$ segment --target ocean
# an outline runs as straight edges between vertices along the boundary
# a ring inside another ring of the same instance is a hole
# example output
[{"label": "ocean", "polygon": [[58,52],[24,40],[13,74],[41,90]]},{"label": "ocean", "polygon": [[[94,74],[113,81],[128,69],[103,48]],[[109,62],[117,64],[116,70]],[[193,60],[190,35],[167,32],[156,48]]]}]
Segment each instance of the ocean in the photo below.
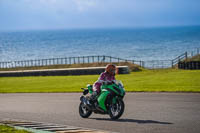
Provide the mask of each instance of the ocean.
[{"label": "ocean", "polygon": [[8,32],[0,32],[0,62],[9,61],[16,61],[38,59],[58,58],[67,57],[71,57],[97,55],[105,55],[127,59],[136,60],[148,61],[153,60],[170,60],[178,56],[186,51],[190,53],[200,47],[200,26],[188,26],[186,27],[176,27],[154,28],[137,28],[99,29],[91,29],[49,30],[28,31]]}]

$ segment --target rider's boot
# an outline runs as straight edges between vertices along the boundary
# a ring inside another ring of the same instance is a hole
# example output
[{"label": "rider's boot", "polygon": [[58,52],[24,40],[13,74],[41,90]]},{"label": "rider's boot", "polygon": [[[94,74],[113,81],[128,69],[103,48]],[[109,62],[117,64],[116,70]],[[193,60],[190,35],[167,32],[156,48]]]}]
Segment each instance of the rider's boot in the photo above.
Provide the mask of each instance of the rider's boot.
[{"label": "rider's boot", "polygon": [[92,106],[95,107],[95,103],[97,102],[97,96],[98,94],[95,90],[90,97],[89,101]]}]

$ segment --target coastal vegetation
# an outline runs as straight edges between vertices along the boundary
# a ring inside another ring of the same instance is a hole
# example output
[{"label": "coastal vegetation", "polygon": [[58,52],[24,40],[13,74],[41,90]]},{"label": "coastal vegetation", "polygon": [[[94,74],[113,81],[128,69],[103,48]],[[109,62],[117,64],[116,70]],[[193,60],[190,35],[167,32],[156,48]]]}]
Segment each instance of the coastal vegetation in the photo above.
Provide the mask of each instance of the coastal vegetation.
[{"label": "coastal vegetation", "polygon": [[187,62],[192,61],[200,61],[200,54],[196,55],[191,57],[192,58],[187,58],[187,60],[183,60]]}]

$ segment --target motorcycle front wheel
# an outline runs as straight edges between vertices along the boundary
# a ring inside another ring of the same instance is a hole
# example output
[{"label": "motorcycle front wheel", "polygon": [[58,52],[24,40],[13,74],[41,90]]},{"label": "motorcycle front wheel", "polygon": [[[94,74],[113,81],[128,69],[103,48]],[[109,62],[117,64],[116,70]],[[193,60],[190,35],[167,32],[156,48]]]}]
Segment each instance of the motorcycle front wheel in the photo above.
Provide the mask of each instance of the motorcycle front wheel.
[{"label": "motorcycle front wheel", "polygon": [[88,118],[92,113],[92,111],[87,109],[82,101],[79,106],[79,113],[82,118]]},{"label": "motorcycle front wheel", "polygon": [[121,99],[117,99],[116,103],[115,104],[111,104],[109,107],[109,111],[108,111],[110,118],[114,120],[119,118],[119,116],[120,118],[122,114],[123,114],[125,106],[123,100]]}]

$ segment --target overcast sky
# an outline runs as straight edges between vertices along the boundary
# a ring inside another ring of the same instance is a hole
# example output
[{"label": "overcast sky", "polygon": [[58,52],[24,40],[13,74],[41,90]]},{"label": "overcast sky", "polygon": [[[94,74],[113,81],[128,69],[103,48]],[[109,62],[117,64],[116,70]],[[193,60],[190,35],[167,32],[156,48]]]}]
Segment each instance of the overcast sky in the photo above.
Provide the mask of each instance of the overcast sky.
[{"label": "overcast sky", "polygon": [[86,28],[103,28],[126,27],[140,27],[163,26],[200,25],[200,0],[0,0],[0,31],[9,30],[18,30],[41,29],[51,29]]}]

